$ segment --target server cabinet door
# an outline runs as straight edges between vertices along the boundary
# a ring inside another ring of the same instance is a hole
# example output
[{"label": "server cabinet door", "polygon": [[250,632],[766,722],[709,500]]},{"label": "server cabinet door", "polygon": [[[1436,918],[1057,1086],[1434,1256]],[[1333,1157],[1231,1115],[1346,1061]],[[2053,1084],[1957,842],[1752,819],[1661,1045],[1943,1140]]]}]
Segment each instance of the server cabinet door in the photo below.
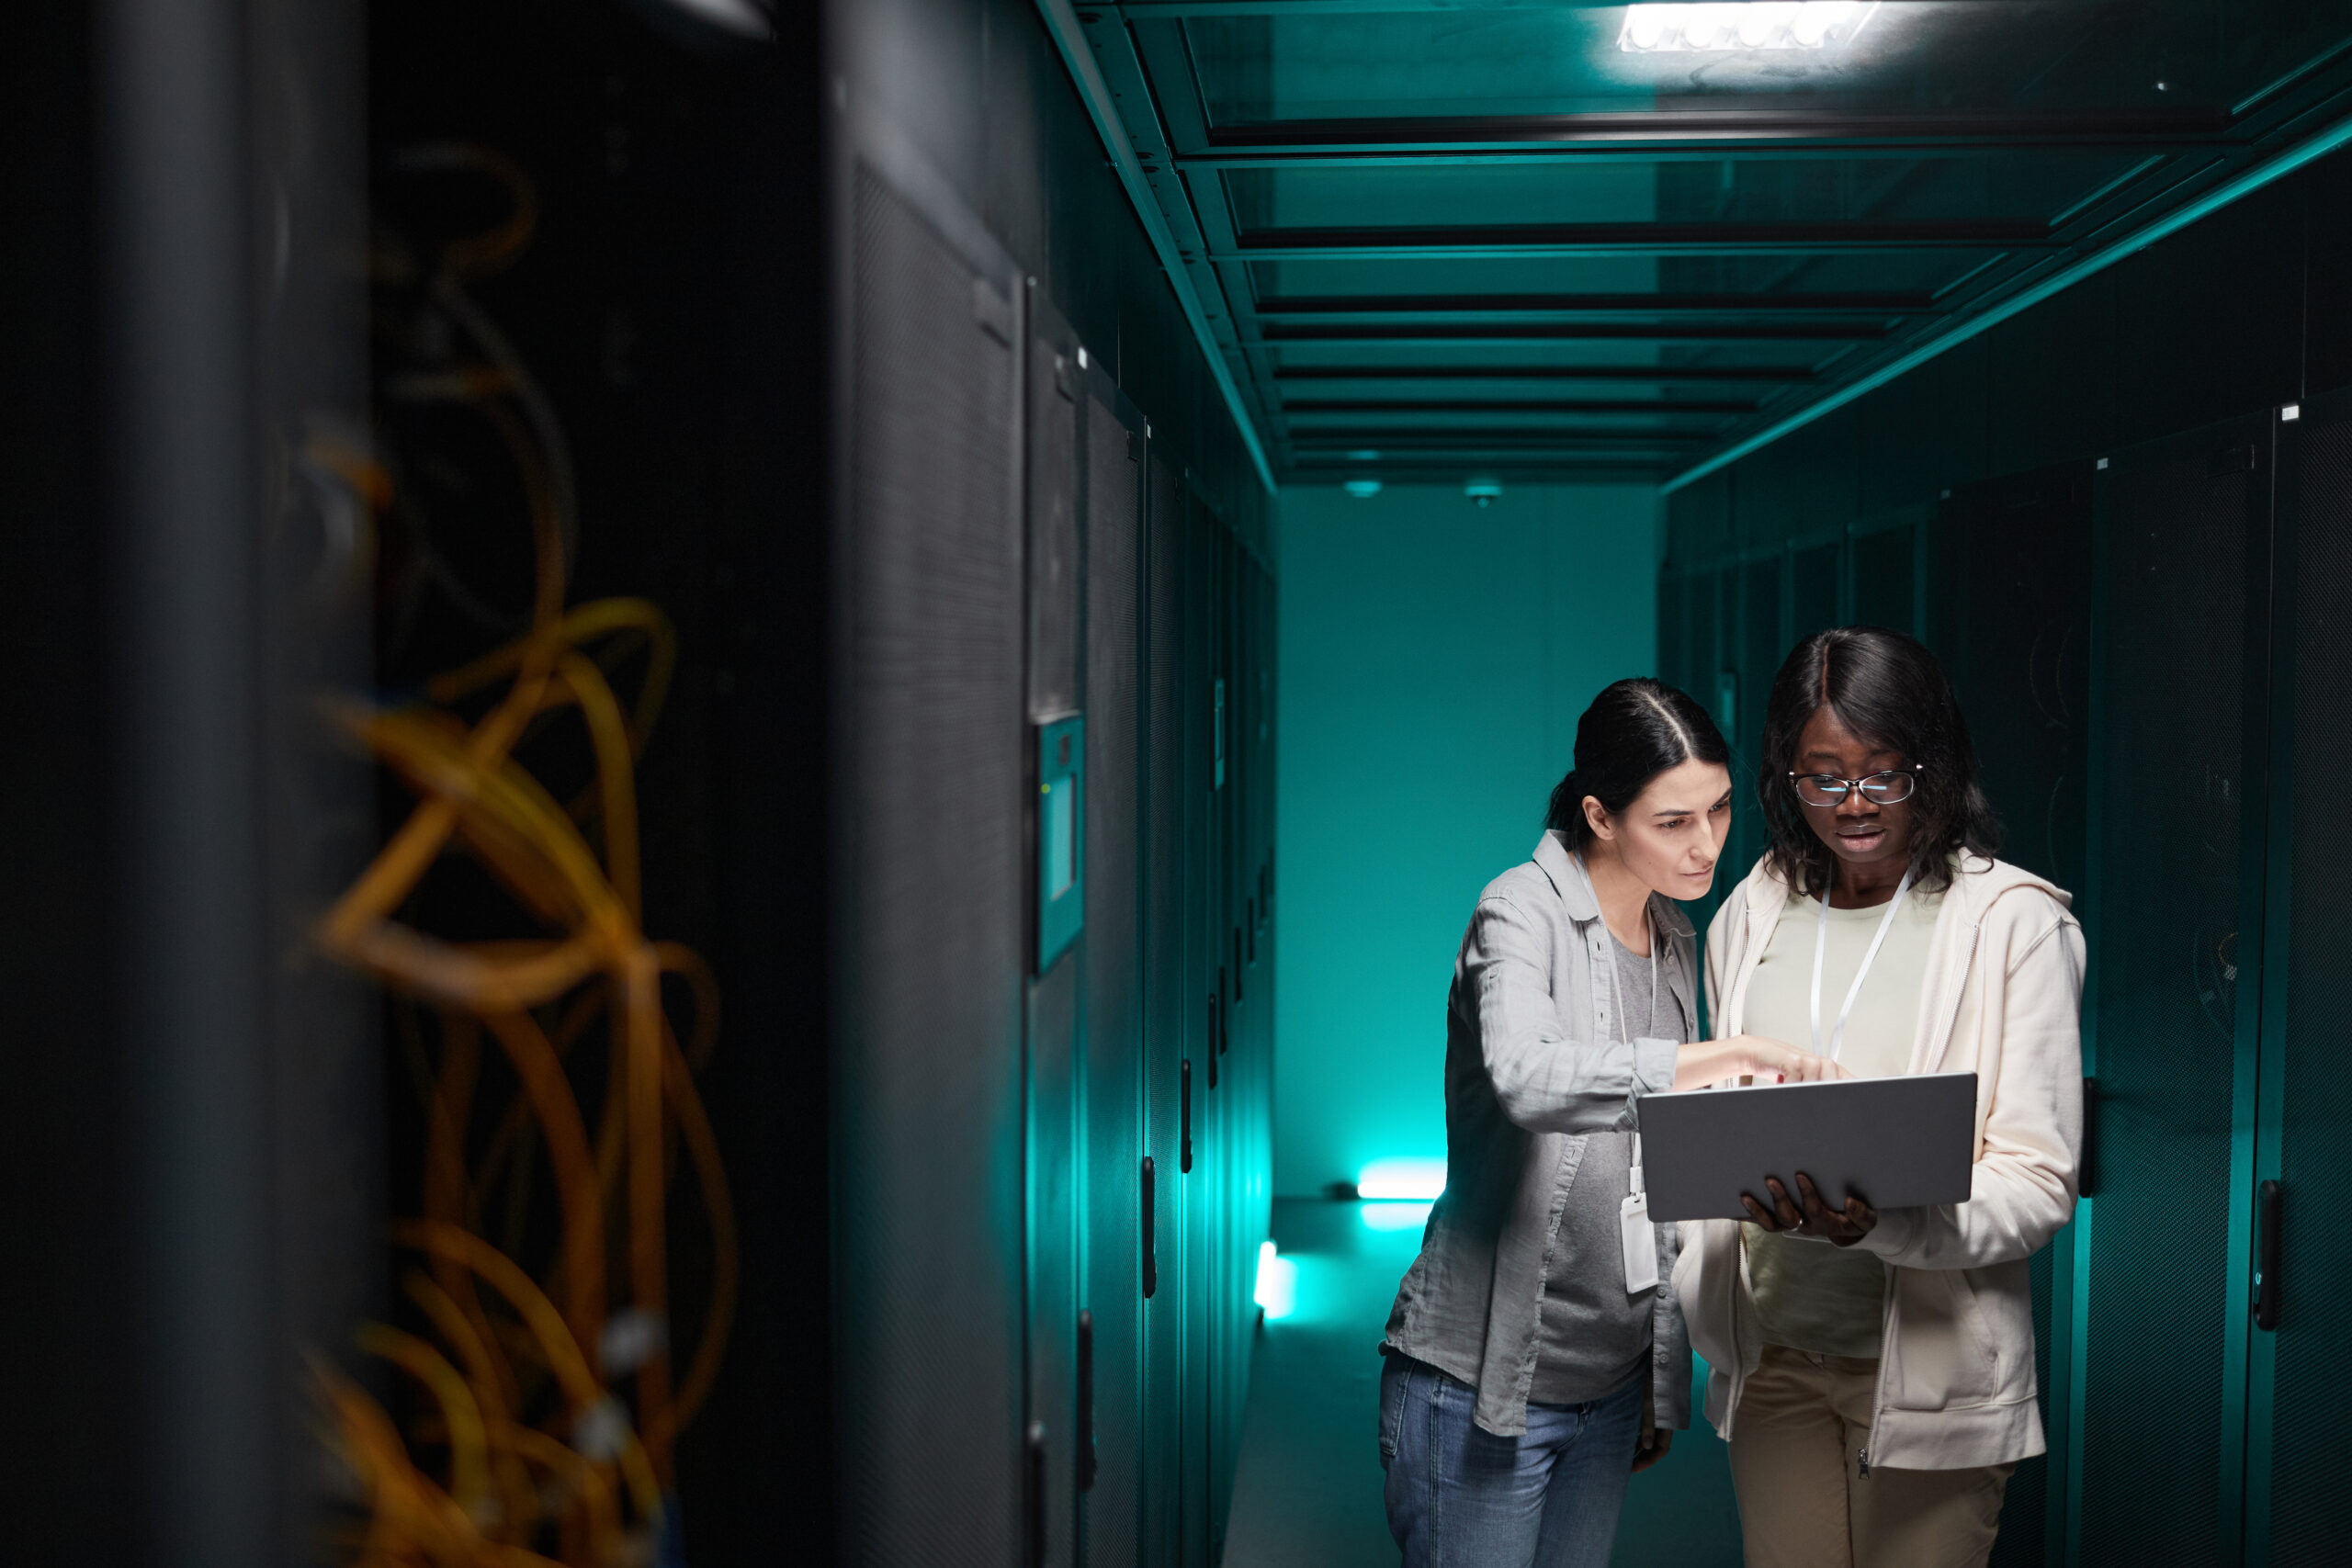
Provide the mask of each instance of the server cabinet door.
[{"label": "server cabinet door", "polygon": [[1732,579],[1738,600],[1738,628],[1735,657],[1740,699],[1736,730],[1725,731],[1733,750],[1737,787],[1734,790],[1735,850],[1731,862],[1735,881],[1763,851],[1765,832],[1753,779],[1759,766],[1765,710],[1772,682],[1787,651],[1782,634],[1785,555],[1777,552],[1742,566]]},{"label": "server cabinet door", "polygon": [[1917,583],[1915,556],[1918,528],[1916,517],[1892,525],[1858,530],[1850,543],[1852,624],[1877,626],[1916,634]]},{"label": "server cabinet door", "polygon": [[[2264,975],[2262,1069],[2252,1276],[2236,1281],[2242,1296],[2255,1303],[2247,1470],[2250,1563],[2301,1567],[2343,1561],[2343,1480],[2352,1447],[2332,1394],[2352,1332],[2352,1245],[2335,1219],[2352,1200],[2352,1055],[2344,1045],[2340,999],[2352,943],[2352,908],[2344,893],[2352,869],[2352,818],[2344,811],[2340,784],[2352,761],[2352,395],[2304,406],[2301,420],[2280,425],[2281,557],[2277,574],[2279,615],[2272,645],[2280,677],[2275,713]],[[2271,1203],[2262,1203],[2264,1182],[2278,1183]]]},{"label": "server cabinet door", "polygon": [[1706,708],[1726,739],[1736,732],[1740,703],[1736,660],[1736,595],[1726,592],[1727,580],[1735,580],[1736,573],[1721,570],[1702,573],[1690,579],[1690,621],[1686,634],[1689,638],[1690,694]]},{"label": "server cabinet door", "polygon": [[1182,511],[1185,682],[1184,725],[1187,734],[1183,836],[1185,980],[1189,995],[1183,1025],[1191,1070],[1193,1146],[1189,1172],[1182,1177],[1183,1287],[1182,1562],[1185,1568],[1205,1568],[1208,1563],[1209,1480],[1213,1466],[1213,1351],[1210,1330],[1216,1242],[1216,1163],[1222,1143],[1217,1119],[1217,1066],[1211,1005],[1215,975],[1211,925],[1212,821],[1216,784],[1216,652],[1211,617],[1213,558],[1209,546],[1210,520],[1188,486]]},{"label": "server cabinet door", "polygon": [[2249,888],[2242,869],[2246,779],[2259,770],[2260,711],[2247,712],[2248,583],[2267,572],[2269,463],[2264,422],[2221,425],[2115,456],[2105,476],[2100,673],[2095,677],[2093,858],[2086,923],[2094,955],[2086,1069],[2098,1085],[2088,1140],[2093,1194],[2076,1213],[2075,1247],[2088,1255],[2075,1313],[2086,1334],[2078,1497],[2080,1562],[2233,1562],[2243,1345],[2233,1221],[2246,1172],[2233,1162],[2233,1123],[2255,1041],[2238,980],[2256,946],[2241,941]]},{"label": "server cabinet door", "polygon": [[1024,884],[1022,591],[1015,437],[1016,300],[1010,271],[984,273],[898,193],[861,166],[854,178],[846,488],[840,548],[848,576],[843,702],[836,732],[857,829],[843,852],[843,991],[833,1061],[838,1140],[839,1332],[842,1506],[844,1554],[862,1562],[917,1568],[1006,1563],[1021,1529],[1023,1136],[1022,1062]]},{"label": "server cabinet door", "polygon": [[1931,547],[1947,614],[1932,630],[1940,658],[1960,698],[1980,759],[1983,784],[2005,826],[2004,856],[2080,895],[2085,873],[2093,579],[2092,466],[2083,462],[1955,491],[1934,524]]},{"label": "server cabinet door", "polygon": [[1217,1063],[1212,1116],[1216,1140],[1210,1163],[1212,1208],[1207,1335],[1211,1390],[1207,1501],[1210,1562],[1220,1561],[1233,1467],[1238,1404],[1235,1394],[1236,1330],[1238,1217],[1235,1200],[1242,1104],[1232,1054],[1236,1010],[1234,875],[1238,801],[1244,786],[1235,722],[1238,708],[1236,674],[1235,552],[1232,536],[1204,508],[1204,542],[1208,554],[1210,588],[1212,769],[1207,859],[1209,880],[1204,928],[1213,1038],[1208,1046]]},{"label": "server cabinet door", "polygon": [[1079,706],[1082,630],[1080,539],[1078,450],[1081,433],[1080,344],[1033,279],[1028,283],[1030,331],[1027,369],[1026,476],[1028,695],[1033,717],[1043,719],[1075,711]]},{"label": "server cabinet door", "polygon": [[1083,1518],[1081,1561],[1093,1568],[1124,1568],[1136,1562],[1143,1461],[1143,1332],[1146,1280],[1143,1159],[1146,1154],[1139,795],[1142,543],[1143,465],[1140,421],[1122,420],[1117,391],[1104,378],[1095,380],[1084,403],[1088,897],[1085,954],[1083,1286],[1080,1303],[1089,1325],[1079,1390],[1080,1444],[1073,1453]]},{"label": "server cabinet door", "polygon": [[[1057,1568],[1074,1564],[1080,1420],[1078,1401],[1080,1332],[1078,1200],[1080,1145],[1079,1042],[1085,942],[1053,952],[1043,920],[1035,920],[1034,977],[1028,999],[1026,1144],[1028,1419],[1028,1563]],[[1026,395],[1027,692],[1031,724],[1042,728],[1077,709],[1081,676],[1079,344],[1031,282]],[[1044,786],[1034,779],[1021,792],[1031,811],[1031,908],[1041,908],[1049,897]]]},{"label": "server cabinet door", "polygon": [[[1728,742],[1735,735],[1746,701],[1737,667],[1736,571],[1727,570],[1697,574],[1687,580],[1688,618],[1686,634],[1689,655],[1687,692],[1707,710]],[[1747,865],[1737,858],[1737,843],[1725,844],[1719,872],[1708,892],[1685,909],[1699,931],[1703,932],[1729,886],[1746,873]],[[1733,755],[1735,802],[1750,797],[1753,775],[1745,758]],[[1706,1005],[1702,996],[1700,1001],[1702,1016]]]},{"label": "server cabinet door", "polygon": [[[1955,491],[1933,525],[1930,548],[1940,592],[1933,639],[1969,721],[1985,791],[2005,826],[2004,855],[2080,896],[2084,886],[2093,565],[2091,465],[2086,462]],[[2053,1314],[2053,1300],[2072,1297],[2072,1227],[2030,1259],[2038,1388],[2052,1454],[2065,1454],[2069,1317]],[[2021,1462],[2008,1484],[1993,1563],[2040,1564],[2063,1550],[2065,1488],[2051,1486],[2052,1461],[2042,1455]]]},{"label": "server cabinet door", "polygon": [[1142,872],[1146,1156],[1152,1160],[1152,1245],[1146,1257],[1151,1292],[1144,1306],[1143,1491],[1140,1498],[1142,1561],[1150,1568],[1175,1568],[1182,1536],[1183,1297],[1183,1168],[1189,1159],[1192,1090],[1185,1027],[1192,1014],[1192,988],[1186,975],[1183,911],[1186,763],[1182,489],[1180,477],[1157,457],[1148,457],[1145,533],[1142,795]]},{"label": "server cabinet door", "polygon": [[1690,681],[1686,673],[1686,608],[1688,597],[1685,578],[1662,571],[1658,580],[1657,643],[1657,668],[1658,678],[1670,685],[1687,689]]},{"label": "server cabinet door", "polygon": [[1801,545],[1791,551],[1791,612],[1789,634],[1790,645],[1839,624],[1839,580],[1844,553],[1844,540],[1835,539],[1811,545]]}]

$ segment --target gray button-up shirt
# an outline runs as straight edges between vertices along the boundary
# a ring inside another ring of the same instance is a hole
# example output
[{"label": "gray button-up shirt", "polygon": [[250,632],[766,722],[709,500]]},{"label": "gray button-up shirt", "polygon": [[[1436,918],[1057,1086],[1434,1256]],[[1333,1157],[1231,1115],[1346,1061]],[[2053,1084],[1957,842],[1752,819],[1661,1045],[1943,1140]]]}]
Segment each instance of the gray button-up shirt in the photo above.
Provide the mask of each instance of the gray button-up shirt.
[{"label": "gray button-up shirt", "polygon": [[[1546,832],[1531,861],[1502,874],[1483,893],[1460,951],[1447,1010],[1446,1100],[1449,1178],[1390,1315],[1385,1344],[1476,1387],[1475,1423],[1497,1436],[1521,1436],[1540,1348],[1539,1312],[1565,1206],[1590,1133],[1634,1127],[1637,1096],[1671,1089],[1679,1041],[1645,1037],[1621,1042],[1607,977],[1614,954],[1589,880],[1561,833]],[[1654,1408],[1660,1426],[1688,1426],[1690,1377],[1688,1341],[1669,1279],[1676,1252],[1676,1226],[1657,1224],[1660,1281],[1653,1306]],[[1694,931],[1675,902],[1653,894],[1650,913],[1666,939],[1663,977],[1686,1016],[1694,1016]],[[1591,1266],[1616,1271],[1623,1264],[1613,1255]]]}]

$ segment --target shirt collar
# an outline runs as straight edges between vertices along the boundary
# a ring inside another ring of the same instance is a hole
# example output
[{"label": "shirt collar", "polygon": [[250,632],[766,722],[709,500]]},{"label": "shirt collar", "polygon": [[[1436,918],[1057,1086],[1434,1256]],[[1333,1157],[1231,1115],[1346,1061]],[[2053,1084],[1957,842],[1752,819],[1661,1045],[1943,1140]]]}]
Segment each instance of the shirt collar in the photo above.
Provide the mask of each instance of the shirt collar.
[{"label": "shirt collar", "polygon": [[[1581,924],[1600,918],[1597,897],[1583,865],[1560,830],[1548,829],[1535,848],[1532,858],[1555,886],[1570,919]],[[1653,893],[1649,900],[1650,913],[1662,931],[1676,938],[1694,935],[1694,928],[1678,902]]]}]

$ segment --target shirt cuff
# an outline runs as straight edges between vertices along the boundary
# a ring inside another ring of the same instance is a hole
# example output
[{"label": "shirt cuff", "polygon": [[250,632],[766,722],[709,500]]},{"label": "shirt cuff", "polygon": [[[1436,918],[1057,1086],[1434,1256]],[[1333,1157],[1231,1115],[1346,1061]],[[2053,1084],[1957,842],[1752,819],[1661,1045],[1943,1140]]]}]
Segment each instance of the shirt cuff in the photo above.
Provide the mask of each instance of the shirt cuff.
[{"label": "shirt cuff", "polygon": [[1636,1098],[1644,1094],[1667,1092],[1672,1089],[1678,1068],[1679,1043],[1672,1040],[1644,1037],[1634,1042],[1634,1078],[1632,1093]]},{"label": "shirt cuff", "polygon": [[1688,1429],[1691,1423],[1691,1363],[1688,1353],[1669,1359],[1680,1362],[1679,1370],[1668,1364],[1654,1365],[1651,1384],[1651,1417],[1657,1427],[1679,1431]]},{"label": "shirt cuff", "polygon": [[1877,1223],[1871,1232],[1853,1244],[1858,1248],[1869,1251],[1890,1262],[1910,1247],[1917,1237],[1919,1223],[1918,1211],[1907,1209],[1880,1210]]}]

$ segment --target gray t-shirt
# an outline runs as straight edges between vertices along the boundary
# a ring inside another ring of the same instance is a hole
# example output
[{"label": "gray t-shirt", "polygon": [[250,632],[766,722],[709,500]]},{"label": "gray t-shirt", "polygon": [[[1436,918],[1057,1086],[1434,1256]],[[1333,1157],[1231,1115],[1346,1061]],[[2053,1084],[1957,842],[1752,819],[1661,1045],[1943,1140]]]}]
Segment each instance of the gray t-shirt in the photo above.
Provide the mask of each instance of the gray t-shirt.
[{"label": "gray t-shirt", "polygon": [[[1630,1295],[1625,1288],[1620,1226],[1621,1201],[1628,1195],[1633,1136],[1631,1130],[1589,1134],[1554,1239],[1539,1314],[1538,1358],[1529,1396],[1534,1404],[1578,1404],[1613,1394],[1646,1368],[1652,1343],[1654,1289]],[[1628,1038],[1689,1039],[1692,1029],[1661,974],[1653,990],[1653,959],[1633,953],[1612,937],[1620,1025]]]}]

